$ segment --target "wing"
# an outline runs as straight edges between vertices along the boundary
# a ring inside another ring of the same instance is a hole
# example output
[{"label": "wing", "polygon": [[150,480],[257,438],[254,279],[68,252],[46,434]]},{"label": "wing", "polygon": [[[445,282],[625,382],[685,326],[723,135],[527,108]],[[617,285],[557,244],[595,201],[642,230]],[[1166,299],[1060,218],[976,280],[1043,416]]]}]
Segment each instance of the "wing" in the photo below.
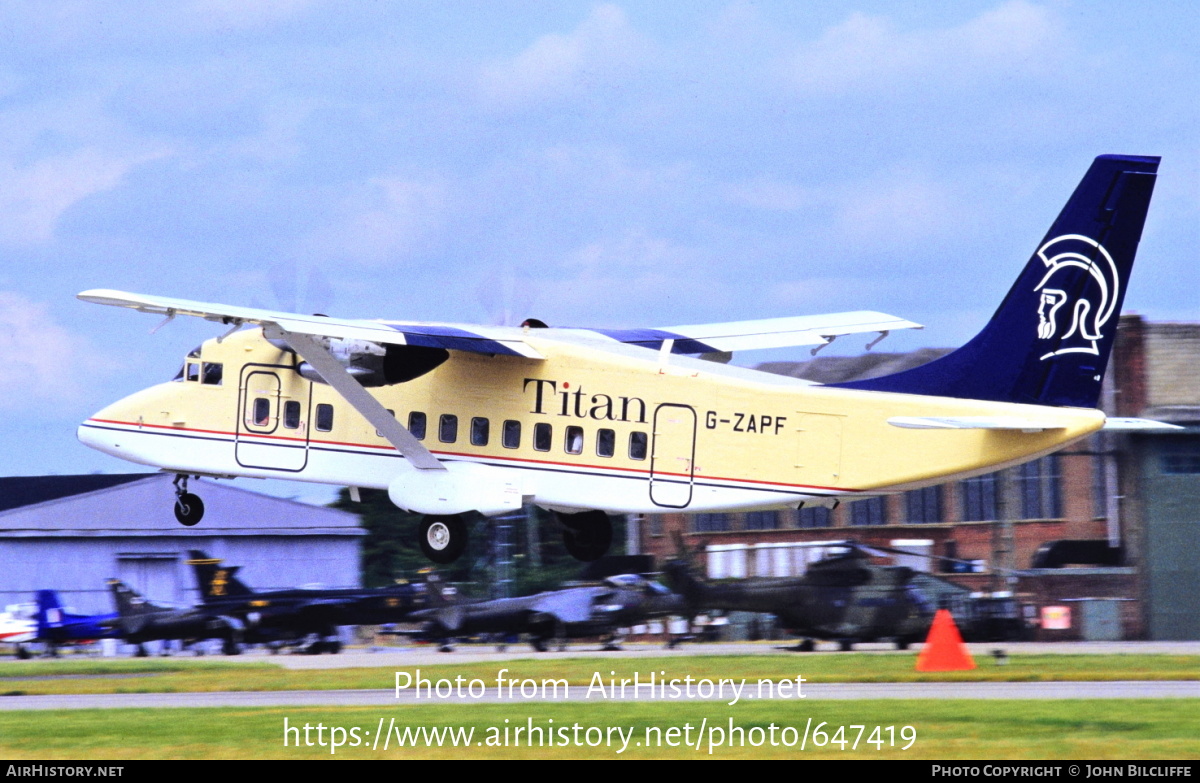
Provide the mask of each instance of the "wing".
[{"label": "wing", "polygon": [[448,324],[360,320],[297,314],[163,297],[150,296],[103,289],[94,289],[77,294],[77,298],[87,302],[123,307],[166,316],[187,315],[229,325],[245,325],[274,326],[294,334],[402,345],[414,345],[487,354],[515,355],[535,359],[543,358],[522,340],[520,329],[500,327],[470,327]]},{"label": "wing", "polygon": [[165,315],[168,320],[182,314],[230,325],[235,329],[247,324],[261,325],[265,338],[281,340],[312,365],[325,381],[365,418],[415,467],[421,470],[445,470],[445,466],[385,409],[345,368],[330,352],[327,343],[322,343],[320,337],[402,345],[419,345],[492,354],[505,353],[524,356],[528,354],[481,334],[438,325],[408,325],[404,327],[376,322],[302,315],[169,298],[147,296],[116,291],[97,289],[83,292],[77,297],[84,301]]},{"label": "wing", "polygon": [[868,349],[894,329],[923,329],[920,324],[878,312],[858,311],[821,315],[789,317],[644,329],[591,330],[621,342],[660,350],[665,340],[673,340],[672,353],[702,354],[809,345],[824,345],[843,335],[863,333],[878,333],[879,337],[871,342]]}]

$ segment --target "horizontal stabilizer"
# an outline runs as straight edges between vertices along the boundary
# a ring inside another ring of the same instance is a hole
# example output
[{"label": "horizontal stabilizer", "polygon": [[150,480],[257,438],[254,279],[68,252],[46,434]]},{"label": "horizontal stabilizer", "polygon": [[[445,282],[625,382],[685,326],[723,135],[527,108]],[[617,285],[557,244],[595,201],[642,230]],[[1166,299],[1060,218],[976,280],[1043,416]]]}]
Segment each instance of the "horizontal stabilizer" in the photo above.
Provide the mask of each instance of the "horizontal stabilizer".
[{"label": "horizontal stabilizer", "polygon": [[1147,419],[1126,417],[1108,417],[1103,427],[1103,430],[1133,432],[1147,432],[1175,430],[1183,429],[1183,427],[1169,423]]},{"label": "horizontal stabilizer", "polygon": [[893,417],[888,419],[888,423],[897,427],[912,429],[939,429],[1008,430],[1031,432],[1066,428],[1062,421],[1013,416],[995,416],[979,417],[969,416],[967,417]]}]

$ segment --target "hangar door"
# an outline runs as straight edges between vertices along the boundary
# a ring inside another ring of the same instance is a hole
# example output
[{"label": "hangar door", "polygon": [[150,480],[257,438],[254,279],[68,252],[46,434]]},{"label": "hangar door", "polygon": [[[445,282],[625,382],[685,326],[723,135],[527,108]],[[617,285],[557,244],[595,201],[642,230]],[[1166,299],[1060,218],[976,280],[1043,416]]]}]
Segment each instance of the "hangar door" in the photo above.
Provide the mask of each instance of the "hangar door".
[{"label": "hangar door", "polygon": [[179,555],[175,553],[154,553],[118,553],[117,558],[117,578],[153,602],[158,602],[182,604],[185,600],[180,582],[178,565]]}]

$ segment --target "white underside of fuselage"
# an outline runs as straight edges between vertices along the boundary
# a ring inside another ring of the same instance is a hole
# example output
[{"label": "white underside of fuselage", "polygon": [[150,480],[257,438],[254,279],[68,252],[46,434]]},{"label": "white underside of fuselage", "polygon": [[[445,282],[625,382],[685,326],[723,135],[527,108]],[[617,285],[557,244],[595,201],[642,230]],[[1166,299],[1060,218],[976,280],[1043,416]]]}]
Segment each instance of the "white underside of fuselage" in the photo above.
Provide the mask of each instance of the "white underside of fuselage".
[{"label": "white underside of fuselage", "polygon": [[[384,490],[401,475],[419,471],[393,449],[348,443],[292,441],[172,427],[151,426],[90,419],[77,430],[81,443],[125,460],[183,474],[281,479]],[[845,497],[856,493],[834,488],[796,486],[709,476],[651,476],[649,469],[612,468],[601,465],[458,454],[431,449],[444,462],[469,462],[486,467],[521,487],[522,501],[557,510],[601,510],[613,513],[643,513],[737,511],[794,507],[801,503]]]}]

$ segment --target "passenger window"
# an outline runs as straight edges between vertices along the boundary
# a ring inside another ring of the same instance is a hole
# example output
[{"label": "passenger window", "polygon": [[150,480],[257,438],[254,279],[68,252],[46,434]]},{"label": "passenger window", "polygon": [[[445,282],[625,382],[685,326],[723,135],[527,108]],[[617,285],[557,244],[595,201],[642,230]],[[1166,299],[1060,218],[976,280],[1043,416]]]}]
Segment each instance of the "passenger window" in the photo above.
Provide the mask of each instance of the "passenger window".
[{"label": "passenger window", "polygon": [[502,444],[505,448],[512,449],[519,448],[520,444],[521,430],[521,422],[514,420],[506,420],[503,425],[502,440]]},{"label": "passenger window", "polygon": [[584,439],[582,427],[576,426],[568,426],[566,430],[565,449],[568,454],[580,454],[583,449],[583,443]]},{"label": "passenger window", "polygon": [[488,446],[490,425],[489,419],[482,417],[473,417],[471,423],[471,444],[475,446]]},{"label": "passenger window", "polygon": [[539,423],[535,425],[533,443],[535,450],[542,451],[550,451],[552,442],[552,426],[548,423]]},{"label": "passenger window", "polygon": [[330,404],[318,404],[316,407],[316,430],[324,432],[328,432],[333,429],[334,417],[334,407]]},{"label": "passenger window", "polygon": [[418,440],[423,440],[426,435],[426,414],[422,412],[411,412],[408,421],[408,429],[413,436]]},{"label": "passenger window", "polygon": [[223,365],[220,363],[212,363],[206,362],[202,364],[202,371],[201,382],[206,385],[221,385],[223,376]]},{"label": "passenger window", "polygon": [[259,397],[254,400],[252,418],[253,425],[257,427],[264,427],[268,425],[270,420],[270,401],[266,398]]},{"label": "passenger window", "polygon": [[597,431],[596,450],[597,455],[603,457],[610,457],[614,456],[615,450],[615,432],[611,429],[601,429]]},{"label": "passenger window", "polygon": [[439,428],[439,441],[446,443],[454,443],[457,438],[457,415],[444,414],[440,417]]},{"label": "passenger window", "polygon": [[301,404],[297,401],[287,401],[284,405],[283,427],[290,429],[295,429],[299,428],[301,416]]},{"label": "passenger window", "polygon": [[629,448],[629,458],[636,460],[645,460],[647,453],[647,434],[644,432],[632,432],[630,435]]}]

